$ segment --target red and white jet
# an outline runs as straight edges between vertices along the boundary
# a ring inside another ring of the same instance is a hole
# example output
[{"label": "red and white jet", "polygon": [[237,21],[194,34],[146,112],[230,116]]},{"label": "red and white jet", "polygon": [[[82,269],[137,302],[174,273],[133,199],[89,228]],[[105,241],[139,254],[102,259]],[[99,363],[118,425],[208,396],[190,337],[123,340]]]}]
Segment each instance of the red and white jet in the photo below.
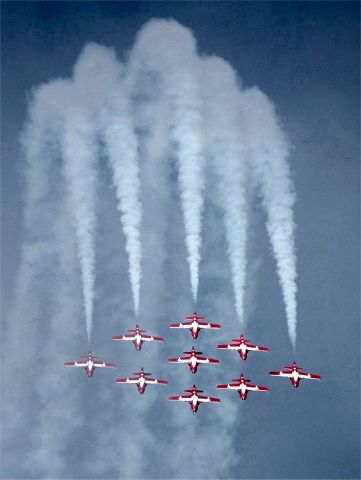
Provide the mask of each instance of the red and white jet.
[{"label": "red and white jet", "polygon": [[81,356],[79,360],[77,361],[64,362],[64,366],[76,367],[80,367],[84,368],[86,372],[88,377],[92,377],[94,372],[95,368],[100,368],[104,367],[109,368],[115,368],[117,364],[113,363],[104,362],[100,361],[98,356],[94,356],[90,351],[87,356]]},{"label": "red and white jet", "polygon": [[169,383],[165,380],[163,380],[154,378],[150,378],[151,373],[144,372],[143,366],[139,372],[132,372],[135,377],[131,378],[119,378],[114,381],[117,383],[123,383],[136,384],[138,389],[139,394],[143,394],[147,385],[150,384],[155,384],[166,385]]},{"label": "red and white jet", "polygon": [[173,324],[169,324],[169,328],[176,328],[189,329],[191,332],[193,338],[196,339],[198,335],[200,329],[219,329],[222,327],[218,324],[213,323],[198,321],[204,319],[204,317],[200,316],[199,317],[195,311],[192,316],[186,317],[184,318],[190,321]]},{"label": "red and white jet", "polygon": [[112,337],[113,340],[121,341],[132,341],[137,351],[141,350],[143,342],[156,341],[163,342],[165,340],[161,337],[153,336],[149,335],[145,335],[146,330],[141,330],[137,324],[135,328],[127,331],[131,333],[127,335],[113,336]]},{"label": "red and white jet", "polygon": [[193,346],[191,352],[182,352],[189,355],[185,357],[171,358],[168,359],[168,362],[173,363],[188,363],[189,367],[192,374],[195,374],[197,370],[198,364],[219,364],[219,360],[206,357],[198,357],[197,355],[203,353],[195,351],[195,347]]},{"label": "red and white jet", "polygon": [[260,386],[253,384],[247,383],[251,380],[244,378],[243,374],[240,374],[240,377],[236,379],[232,379],[232,382],[236,382],[234,383],[217,385],[217,388],[222,389],[227,389],[234,390],[238,392],[242,400],[246,400],[248,391],[268,391],[268,387]]},{"label": "red and white jet", "polygon": [[243,334],[241,334],[239,339],[232,339],[232,344],[222,345],[218,345],[217,348],[220,349],[226,349],[238,351],[242,360],[246,360],[247,358],[248,351],[268,351],[270,350],[266,347],[251,344],[250,341],[244,338]]},{"label": "red and white jet", "polygon": [[192,389],[184,390],[185,392],[190,393],[186,395],[170,396],[167,398],[172,401],[180,401],[189,402],[193,413],[197,412],[199,404],[205,402],[215,402],[219,403],[221,399],[214,397],[200,395],[198,394],[204,391],[196,388],[196,385],[193,385]]},{"label": "red and white jet", "polygon": [[318,375],[302,371],[302,367],[298,367],[294,361],[292,366],[285,366],[283,370],[279,371],[271,371],[269,375],[276,376],[286,377],[290,378],[293,387],[298,388],[301,379],[314,379],[319,380],[322,378]]}]

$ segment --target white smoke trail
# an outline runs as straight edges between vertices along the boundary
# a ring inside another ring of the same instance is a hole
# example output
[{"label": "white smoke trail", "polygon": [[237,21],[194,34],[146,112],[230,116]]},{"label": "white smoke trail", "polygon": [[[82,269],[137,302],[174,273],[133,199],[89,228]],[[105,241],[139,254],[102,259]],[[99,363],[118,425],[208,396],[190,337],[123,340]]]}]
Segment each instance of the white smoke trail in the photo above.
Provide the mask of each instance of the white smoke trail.
[{"label": "white smoke trail", "polygon": [[72,201],[75,231],[77,240],[82,279],[86,326],[88,338],[90,340],[92,325],[95,273],[94,275],[95,255],[94,239],[95,229],[95,214],[96,180],[95,168],[96,160],[96,145],[94,128],[86,113],[80,109],[70,108],[66,111],[64,131],[61,139],[65,169],[65,176],[68,183],[70,196]]},{"label": "white smoke trail", "polygon": [[263,206],[267,214],[267,229],[270,239],[274,256],[277,264],[277,270],[281,286],[286,312],[289,336],[294,349],[296,341],[296,294],[297,290],[296,279],[296,258],[294,232],[295,228],[293,216],[293,208],[295,201],[295,195],[287,162],[289,147],[283,132],[277,120],[273,105],[267,97],[256,88],[243,92],[240,105],[246,119],[247,137],[247,146],[248,146],[256,181],[260,187]]},{"label": "white smoke trail", "polygon": [[246,177],[245,153],[239,104],[240,93],[235,73],[229,64],[220,58],[213,57],[203,60],[202,67],[204,82],[203,93],[205,97],[205,107],[207,114],[205,115],[207,146],[207,150],[213,162],[219,181],[219,187],[214,196],[223,211],[231,270],[236,312],[240,322],[244,324],[244,302],[246,271],[247,210],[245,185]]},{"label": "white smoke trail", "polygon": [[163,94],[170,106],[171,115],[168,120],[171,139],[174,143],[178,162],[180,193],[184,218],[192,294],[194,303],[197,301],[201,239],[201,218],[203,207],[204,169],[204,160],[201,128],[202,116],[202,111],[199,80],[199,65],[194,37],[190,31],[174,21],[152,20],[146,24],[140,32],[131,57],[130,65],[133,70],[152,72],[159,76],[162,81]]},{"label": "white smoke trail", "polygon": [[69,86],[68,96],[64,111],[64,126],[60,133],[65,167],[64,169],[73,206],[74,223],[78,247],[78,253],[81,269],[83,294],[87,334],[90,341],[92,325],[95,277],[95,226],[96,222],[95,213],[97,173],[97,158],[99,154],[98,141],[100,130],[100,111],[108,93],[118,79],[119,71],[119,64],[115,57],[114,51],[96,44],[90,43],[84,47],[74,67],[73,78]]},{"label": "white smoke trail", "polygon": [[140,231],[142,216],[142,211],[140,199],[140,186],[137,145],[137,141],[132,120],[132,116],[124,89],[124,82],[119,85],[114,87],[111,98],[104,112],[103,118],[105,146],[113,173],[113,181],[116,188],[116,193],[118,201],[118,208],[121,213],[121,221],[126,240],[126,248],[129,258],[129,272],[135,312],[138,317],[141,274],[141,248]]}]

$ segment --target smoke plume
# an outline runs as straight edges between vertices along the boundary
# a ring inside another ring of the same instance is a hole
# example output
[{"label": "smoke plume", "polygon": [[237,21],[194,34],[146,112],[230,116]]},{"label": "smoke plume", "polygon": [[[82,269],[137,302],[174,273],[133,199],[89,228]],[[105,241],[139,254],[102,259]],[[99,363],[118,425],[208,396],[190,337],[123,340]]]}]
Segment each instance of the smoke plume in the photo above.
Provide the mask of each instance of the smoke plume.
[{"label": "smoke plume", "polygon": [[141,274],[141,249],[140,230],[142,215],[140,199],[140,185],[137,146],[137,138],[134,130],[129,103],[123,89],[115,85],[111,98],[104,111],[103,118],[105,147],[113,173],[113,182],[116,188],[116,193],[118,201],[118,207],[121,214],[121,221],[126,241],[126,249],[129,259],[129,272],[132,291],[134,308],[137,316],[139,312],[139,302]]},{"label": "smoke plume", "polygon": [[244,144],[242,140],[242,118],[240,113],[239,104],[240,93],[234,71],[223,59],[213,57],[203,60],[202,70],[204,74],[205,84],[203,91],[205,97],[207,152],[210,156],[219,181],[218,189],[213,195],[223,211],[227,243],[227,250],[230,261],[235,302],[235,309],[240,322],[244,323],[244,302],[246,271],[247,204],[245,184],[247,171]]},{"label": "smoke plume", "polygon": [[92,325],[95,273],[94,274],[95,254],[94,240],[95,228],[95,207],[96,189],[95,185],[96,177],[95,172],[96,154],[97,150],[94,138],[94,130],[90,121],[83,112],[74,108],[67,112],[65,119],[64,133],[61,138],[65,168],[65,176],[67,180],[73,208],[74,221],[81,271],[87,335],[90,340]]},{"label": "smoke plume", "polygon": [[272,102],[259,90],[256,88],[245,91],[241,96],[240,107],[245,117],[245,124],[247,133],[246,143],[249,150],[250,158],[254,180],[259,185],[262,203],[267,215],[267,229],[276,263],[285,306],[289,336],[294,349],[296,341],[296,255],[295,250],[293,208],[295,201],[295,195],[287,161],[289,147],[284,134],[280,126]]},{"label": "smoke plume", "polygon": [[202,127],[202,109],[199,79],[199,63],[196,51],[195,41],[190,31],[173,21],[158,20],[149,22],[141,31],[133,51],[130,64],[132,69],[155,75],[159,78],[165,99],[169,105],[171,114],[168,119],[168,123],[170,139],[175,148],[175,153],[178,163],[178,174],[181,202],[183,211],[191,286],[194,304],[197,301],[201,239],[201,218],[203,207],[204,167],[205,161],[203,152]]}]

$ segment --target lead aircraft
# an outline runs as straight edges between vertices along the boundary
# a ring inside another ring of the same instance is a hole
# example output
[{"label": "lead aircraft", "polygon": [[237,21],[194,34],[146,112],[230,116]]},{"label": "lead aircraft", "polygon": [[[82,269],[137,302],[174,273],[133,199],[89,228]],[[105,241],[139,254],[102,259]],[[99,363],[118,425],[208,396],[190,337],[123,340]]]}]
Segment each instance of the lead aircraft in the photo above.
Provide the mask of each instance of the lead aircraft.
[{"label": "lead aircraft", "polygon": [[188,402],[190,405],[193,413],[197,412],[199,404],[206,402],[210,403],[214,402],[219,403],[221,399],[214,397],[200,395],[198,394],[204,391],[196,388],[196,385],[193,385],[192,389],[183,390],[189,394],[185,395],[170,396],[167,398],[171,401],[179,401]]},{"label": "lead aircraft", "polygon": [[143,342],[156,341],[162,342],[165,340],[161,337],[153,336],[149,335],[145,335],[146,330],[142,330],[137,324],[135,328],[127,331],[131,334],[116,336],[112,336],[112,339],[118,341],[132,341],[137,351],[141,350]]},{"label": "lead aircraft", "polygon": [[198,336],[200,329],[219,329],[222,327],[218,324],[213,323],[198,321],[200,320],[204,320],[204,316],[199,316],[195,311],[192,316],[185,317],[185,319],[191,321],[182,322],[169,325],[169,328],[174,328],[189,329],[191,332],[193,338],[196,339]]},{"label": "lead aircraft", "polygon": [[171,358],[168,359],[168,362],[173,363],[188,363],[189,367],[192,374],[195,374],[197,370],[198,364],[219,364],[219,360],[206,357],[200,357],[196,355],[203,353],[201,352],[195,351],[195,347],[193,345],[190,352],[182,352],[189,355],[185,357]]},{"label": "lead aircraft", "polygon": [[64,362],[64,366],[75,367],[80,367],[84,368],[88,377],[92,377],[94,372],[95,368],[115,368],[117,364],[113,363],[104,362],[100,361],[98,356],[94,356],[90,351],[87,356],[81,356],[78,361],[74,361]]},{"label": "lead aircraft", "polygon": [[247,397],[248,391],[268,391],[268,387],[255,385],[256,384],[247,383],[251,380],[244,378],[243,374],[240,374],[240,377],[236,379],[231,380],[236,383],[223,384],[217,385],[217,388],[222,389],[228,389],[233,390],[238,392],[240,397],[244,401]]},{"label": "lead aircraft", "polygon": [[298,388],[301,379],[312,379],[319,380],[321,379],[320,375],[316,374],[312,374],[307,372],[303,372],[301,367],[297,366],[295,360],[291,366],[286,366],[280,371],[270,371],[270,375],[274,376],[278,376],[290,378],[291,383],[294,388]]},{"label": "lead aircraft", "polygon": [[157,384],[164,385],[168,384],[167,380],[163,380],[155,378],[150,378],[151,373],[144,372],[143,366],[139,372],[132,372],[135,377],[119,378],[114,381],[117,383],[123,383],[136,384],[138,389],[139,394],[143,394],[147,385],[150,384]]},{"label": "lead aircraft", "polygon": [[248,351],[268,351],[270,350],[266,347],[251,344],[249,339],[244,338],[242,333],[238,339],[232,339],[231,344],[221,345],[216,346],[219,349],[227,349],[231,350],[238,351],[241,359],[246,360],[247,359]]}]

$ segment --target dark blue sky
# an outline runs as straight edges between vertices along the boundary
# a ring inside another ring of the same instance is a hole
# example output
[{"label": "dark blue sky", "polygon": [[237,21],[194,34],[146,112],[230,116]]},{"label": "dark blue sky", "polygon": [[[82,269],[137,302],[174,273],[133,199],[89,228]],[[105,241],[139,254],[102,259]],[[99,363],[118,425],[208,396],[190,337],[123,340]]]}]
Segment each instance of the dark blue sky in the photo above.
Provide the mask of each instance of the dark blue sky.
[{"label": "dark blue sky", "polygon": [[[273,394],[264,402],[256,398],[254,404],[236,405],[242,411],[228,427],[232,432],[232,447],[239,453],[239,458],[224,475],[225,478],[358,478],[360,474],[360,308],[359,260],[360,231],[359,156],[359,4],[357,2],[2,2],[2,327],[8,334],[6,341],[20,351],[24,346],[12,337],[7,318],[13,300],[16,275],[20,260],[23,232],[21,225],[23,185],[21,156],[18,138],[27,116],[27,98],[32,87],[59,77],[68,77],[84,44],[93,41],[115,48],[120,59],[124,61],[142,24],[154,17],[173,18],[193,31],[200,53],[220,55],[237,70],[245,87],[257,86],[275,102],[282,124],[294,148],[289,158],[297,195],[298,330],[297,357],[303,367],[323,375],[321,384],[303,385],[294,393],[288,385],[271,382],[264,374],[263,359],[251,358],[261,384],[272,384]],[[290,353],[279,287],[260,211],[254,224],[257,252],[262,258],[255,295],[256,301],[248,332],[272,347],[272,357],[266,360],[266,369],[276,369],[287,363]],[[184,472],[172,472],[171,460],[158,460],[161,454],[154,446],[140,450],[147,460],[156,454],[159,470],[150,468],[149,475],[166,478],[187,478],[186,466]],[[61,457],[66,463],[59,477],[86,478],[84,466],[86,454],[78,453],[83,461],[79,463],[71,450]],[[38,440],[36,420],[26,420],[18,431],[25,438],[19,447],[19,455],[29,454]],[[2,474],[5,478],[48,478],[46,472],[31,471],[12,462],[2,464]],[[102,433],[100,425],[111,426],[112,418],[104,420],[99,416],[91,419],[87,427],[82,426],[74,435],[80,442],[89,434],[91,438]],[[107,352],[103,345],[110,334],[117,334],[119,322],[114,318],[110,328],[96,330],[96,345],[102,355]],[[23,394],[28,399],[22,413],[28,418],[38,407],[36,394],[25,384]],[[163,430],[149,421],[148,427],[162,446],[164,437],[171,442],[172,432],[168,425]],[[98,274],[104,285],[98,287],[98,296],[107,295],[105,285],[112,284],[107,268]],[[92,478],[125,478],[120,470],[100,470]],[[104,217],[103,231],[118,234],[112,223],[117,221],[115,212]],[[99,315],[106,315],[120,307],[118,300],[99,305]],[[197,425],[201,434],[210,435],[206,422],[213,422],[211,414],[201,417]],[[8,374],[2,376],[3,389],[19,391]],[[14,455],[14,442],[6,444],[4,437],[13,433],[3,429],[2,448]],[[172,312],[172,294],[165,298],[164,314],[168,319]],[[94,393],[84,380],[78,400]],[[81,327],[77,327],[73,344],[75,356],[81,340]],[[210,283],[205,282],[199,286],[208,306]],[[202,466],[212,461],[212,456],[199,459],[198,476],[201,476]],[[113,397],[106,392],[93,402],[111,401]],[[119,427],[133,439],[137,436],[120,423]],[[106,254],[99,253],[102,262],[112,264]],[[176,279],[169,279],[171,285],[182,290]],[[155,417],[161,419],[162,409],[155,407]],[[97,377],[103,387],[110,379]],[[205,253],[214,247],[205,240]],[[174,308],[180,313],[183,306],[180,300]],[[33,381],[45,372],[34,371]],[[206,219],[212,231],[212,213]],[[117,260],[126,269],[126,259]],[[4,371],[8,365],[5,358],[2,363]],[[156,306],[148,308],[155,316]],[[154,361],[154,372],[160,367]],[[36,343],[41,346],[41,334]],[[209,478],[210,470],[203,466]]]}]

